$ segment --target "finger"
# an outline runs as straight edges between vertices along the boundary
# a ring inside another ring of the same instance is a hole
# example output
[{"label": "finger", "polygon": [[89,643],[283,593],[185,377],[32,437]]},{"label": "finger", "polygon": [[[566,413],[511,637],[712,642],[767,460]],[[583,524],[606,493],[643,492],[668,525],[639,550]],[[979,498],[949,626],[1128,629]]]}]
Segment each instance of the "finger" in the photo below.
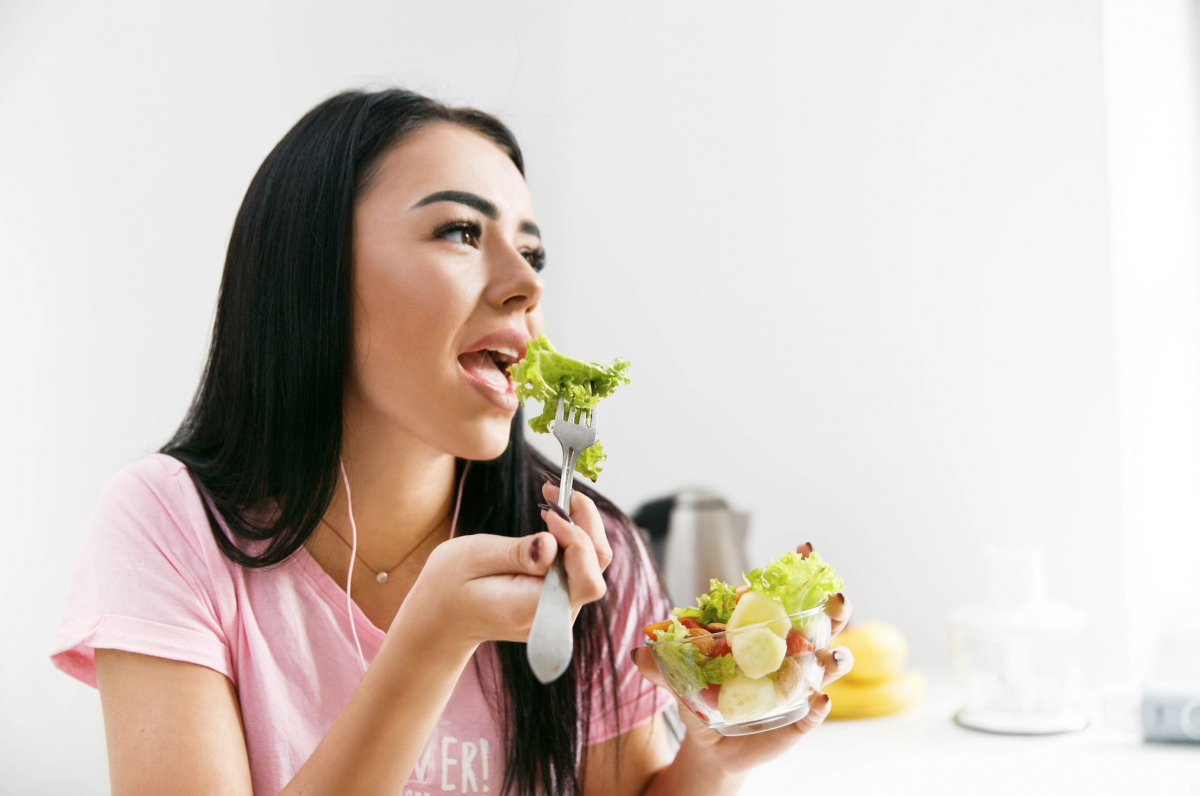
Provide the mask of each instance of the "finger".
[{"label": "finger", "polygon": [[796,732],[802,735],[814,729],[822,723],[829,714],[831,707],[831,702],[829,696],[815,691],[809,698],[810,709],[804,718],[789,726]]},{"label": "finger", "polygon": [[822,682],[822,688],[829,683],[847,674],[853,667],[854,662],[852,653],[845,647],[838,647],[830,649],[816,651],[817,661],[822,664],[824,671]]},{"label": "finger", "polygon": [[558,552],[558,541],[552,533],[542,532],[519,538],[514,538],[491,534],[474,534],[453,539],[444,544],[451,549],[456,561],[468,580],[496,575],[517,574],[544,576]]},{"label": "finger", "polygon": [[[601,572],[611,563],[613,555],[601,514],[591,498],[579,491],[572,490],[569,513],[571,521],[585,531],[591,539],[596,550]],[[543,486],[542,492],[547,502],[557,505],[559,496],[559,487],[548,480]]]},{"label": "finger", "polygon": [[839,591],[828,599],[825,610],[831,620],[831,635],[836,635],[845,627],[850,618],[852,611],[851,602]]},{"label": "finger", "polygon": [[[839,592],[828,599],[826,609],[826,613],[830,615],[831,621],[831,635],[835,635],[843,629],[848,621],[851,611],[851,606],[842,593]],[[813,551],[813,546],[809,541],[796,547],[796,552],[805,560]]]},{"label": "finger", "polygon": [[570,600],[573,607],[598,600],[604,596],[606,589],[595,548],[589,535],[576,525],[566,520],[558,513],[556,505],[552,504],[550,508],[543,508],[541,513],[549,531],[556,539],[567,575]]}]

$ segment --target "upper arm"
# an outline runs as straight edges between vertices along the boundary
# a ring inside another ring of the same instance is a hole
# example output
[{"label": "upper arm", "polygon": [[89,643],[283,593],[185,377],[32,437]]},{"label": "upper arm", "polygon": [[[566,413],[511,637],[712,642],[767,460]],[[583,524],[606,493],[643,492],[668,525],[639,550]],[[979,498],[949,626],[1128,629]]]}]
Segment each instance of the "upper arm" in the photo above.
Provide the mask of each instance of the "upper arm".
[{"label": "upper arm", "polygon": [[113,649],[97,649],[95,656],[97,682],[101,697],[113,795],[128,794],[216,793],[233,795],[251,793],[251,778],[240,711],[234,687],[227,677],[204,666]]},{"label": "upper arm", "polygon": [[660,711],[620,735],[588,747],[587,765],[584,772],[583,789],[585,796],[635,796],[643,792],[656,772],[669,765],[673,757],[664,717]]}]

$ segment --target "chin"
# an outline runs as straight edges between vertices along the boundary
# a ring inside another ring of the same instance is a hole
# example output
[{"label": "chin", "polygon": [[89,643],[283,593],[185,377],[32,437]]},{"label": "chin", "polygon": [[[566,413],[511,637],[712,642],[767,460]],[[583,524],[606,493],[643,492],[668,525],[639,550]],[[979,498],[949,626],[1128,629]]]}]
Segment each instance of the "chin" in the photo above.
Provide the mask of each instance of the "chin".
[{"label": "chin", "polygon": [[479,424],[471,439],[465,440],[459,448],[458,456],[467,459],[481,461],[491,460],[499,457],[508,449],[511,433],[511,425],[509,420],[490,420]]}]

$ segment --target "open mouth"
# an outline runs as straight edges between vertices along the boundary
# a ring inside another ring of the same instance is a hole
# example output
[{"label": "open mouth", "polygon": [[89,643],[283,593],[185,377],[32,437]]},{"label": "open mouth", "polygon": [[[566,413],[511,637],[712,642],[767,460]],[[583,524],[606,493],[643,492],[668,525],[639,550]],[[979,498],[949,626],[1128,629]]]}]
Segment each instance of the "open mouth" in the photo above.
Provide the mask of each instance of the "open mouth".
[{"label": "open mouth", "polygon": [[498,391],[507,392],[512,382],[506,369],[519,359],[517,353],[510,349],[502,348],[500,349],[485,349],[460,355],[458,359],[464,370],[471,376]]}]

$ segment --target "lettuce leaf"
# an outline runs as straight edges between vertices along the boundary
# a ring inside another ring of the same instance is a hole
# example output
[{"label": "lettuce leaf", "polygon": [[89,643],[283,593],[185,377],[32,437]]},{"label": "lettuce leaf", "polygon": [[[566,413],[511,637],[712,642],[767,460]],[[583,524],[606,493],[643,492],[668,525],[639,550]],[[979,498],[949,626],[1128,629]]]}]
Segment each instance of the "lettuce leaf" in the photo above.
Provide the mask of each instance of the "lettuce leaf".
[{"label": "lettuce leaf", "polygon": [[714,623],[727,623],[734,609],[736,602],[736,589],[717,579],[710,579],[710,593],[698,596],[695,607],[673,609],[674,615],[680,617],[691,617],[701,624],[706,625]]},{"label": "lettuce leaf", "polygon": [[[720,684],[735,674],[735,663],[731,653],[711,658],[702,654],[694,643],[676,643],[655,647],[661,669],[674,688],[682,693],[698,692],[711,684]],[[654,631],[658,642],[683,641],[689,637],[690,630],[681,624],[678,619],[673,619],[669,629]]]},{"label": "lettuce leaf", "polygon": [[[559,353],[542,333],[538,338],[527,342],[525,357],[507,368],[514,383],[514,390],[522,404],[531,397],[544,405],[540,414],[529,420],[529,425],[536,433],[548,433],[554,420],[560,394],[575,410],[588,411],[594,409],[600,399],[606,397],[622,384],[628,384],[629,380],[625,373],[630,363],[620,358],[615,359],[611,366],[582,362]],[[576,471],[595,482],[601,469],[598,464],[606,457],[598,439],[577,458]]]},{"label": "lettuce leaf", "polygon": [[671,626],[665,630],[655,630],[656,640],[660,642],[681,641],[689,637],[690,630],[676,619],[671,621]]},{"label": "lettuce leaf", "polygon": [[598,437],[595,443],[582,451],[577,459],[575,470],[595,482],[602,469],[600,462],[607,458]]},{"label": "lettuce leaf", "polygon": [[726,679],[735,676],[735,662],[732,654],[727,654],[712,658],[707,658],[700,666],[702,676],[708,684],[721,684]]},{"label": "lettuce leaf", "polygon": [[814,551],[806,559],[794,552],[788,553],[764,567],[756,569],[745,575],[750,590],[763,594],[781,603],[789,614],[801,612],[820,605],[828,596],[841,590],[844,585],[842,577]]},{"label": "lettuce leaf", "polygon": [[[666,644],[655,648],[663,673],[677,691],[684,693],[696,692],[706,687],[706,681],[699,665],[706,657],[698,653],[694,643]],[[656,630],[657,641],[662,642],[681,641],[688,637],[689,630],[676,619],[668,630]]]}]

